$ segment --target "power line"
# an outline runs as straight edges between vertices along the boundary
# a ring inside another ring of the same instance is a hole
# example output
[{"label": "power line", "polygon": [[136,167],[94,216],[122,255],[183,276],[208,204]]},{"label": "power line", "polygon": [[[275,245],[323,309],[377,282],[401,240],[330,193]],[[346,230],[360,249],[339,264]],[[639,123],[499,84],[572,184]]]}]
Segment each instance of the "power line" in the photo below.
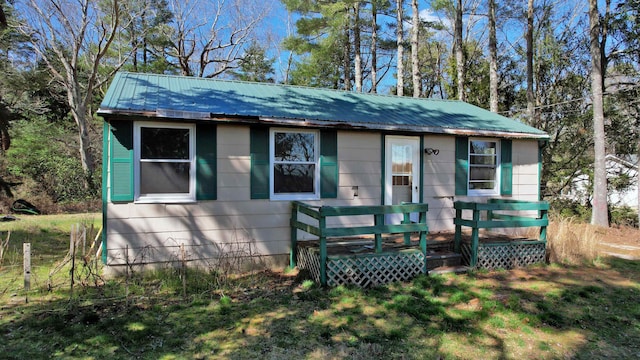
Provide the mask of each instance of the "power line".
[{"label": "power line", "polygon": [[[584,96],[580,98],[553,103],[536,106],[533,108],[536,110],[548,108],[571,103],[576,102],[581,102],[590,99],[591,97],[589,94],[588,96]],[[616,93],[631,91],[637,88],[640,88],[640,84],[629,85],[623,88],[617,89],[614,91],[607,91],[603,92],[603,96],[618,94]],[[527,108],[520,108],[518,109],[513,109],[499,112],[499,114],[506,114],[513,113],[522,112],[527,110]]]}]

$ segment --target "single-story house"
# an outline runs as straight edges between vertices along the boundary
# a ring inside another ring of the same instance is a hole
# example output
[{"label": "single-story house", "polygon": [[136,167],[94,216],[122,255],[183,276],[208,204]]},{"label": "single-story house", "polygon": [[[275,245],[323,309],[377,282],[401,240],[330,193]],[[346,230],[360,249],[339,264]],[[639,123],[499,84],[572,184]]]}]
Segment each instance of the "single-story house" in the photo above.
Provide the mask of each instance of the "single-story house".
[{"label": "single-story house", "polygon": [[[206,261],[227,254],[242,256],[260,255],[276,266],[285,265],[290,251],[290,226],[291,200],[320,206],[385,205],[403,202],[427,203],[429,231],[445,231],[454,229],[454,200],[485,202],[489,197],[536,201],[539,197],[541,147],[548,138],[546,133],[519,122],[460,101],[423,99],[271,84],[121,72],[114,78],[98,111],[104,122],[103,195],[103,259],[107,265],[163,262],[182,259]],[[355,226],[365,220],[355,217],[343,226]],[[400,221],[389,216],[386,222]]]}]

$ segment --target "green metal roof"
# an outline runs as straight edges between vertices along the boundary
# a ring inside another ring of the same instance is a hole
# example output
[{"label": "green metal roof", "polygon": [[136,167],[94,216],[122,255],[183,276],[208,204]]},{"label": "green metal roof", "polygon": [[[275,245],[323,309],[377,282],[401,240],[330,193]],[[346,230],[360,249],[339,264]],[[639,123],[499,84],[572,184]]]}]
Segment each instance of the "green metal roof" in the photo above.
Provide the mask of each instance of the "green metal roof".
[{"label": "green metal roof", "polygon": [[258,121],[306,126],[392,130],[414,132],[504,136],[508,137],[545,139],[549,136],[542,131],[516,121],[461,101],[441,100],[381,95],[263,83],[256,83],[187,77],[121,72],[116,74],[97,113],[107,118],[118,115],[195,119],[216,119]]}]

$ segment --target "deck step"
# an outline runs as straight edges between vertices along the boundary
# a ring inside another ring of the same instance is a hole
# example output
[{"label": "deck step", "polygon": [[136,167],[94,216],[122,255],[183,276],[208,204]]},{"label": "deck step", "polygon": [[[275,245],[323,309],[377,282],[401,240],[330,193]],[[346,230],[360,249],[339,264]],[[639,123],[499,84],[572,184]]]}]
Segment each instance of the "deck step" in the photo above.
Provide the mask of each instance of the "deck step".
[{"label": "deck step", "polygon": [[440,267],[452,267],[461,265],[462,259],[460,254],[448,251],[444,251],[442,252],[437,252],[428,254],[426,258],[428,270]]},{"label": "deck step", "polygon": [[428,274],[431,275],[439,274],[454,273],[458,274],[459,273],[464,273],[469,271],[471,267],[458,265],[459,266],[443,266],[432,269],[428,271]]}]

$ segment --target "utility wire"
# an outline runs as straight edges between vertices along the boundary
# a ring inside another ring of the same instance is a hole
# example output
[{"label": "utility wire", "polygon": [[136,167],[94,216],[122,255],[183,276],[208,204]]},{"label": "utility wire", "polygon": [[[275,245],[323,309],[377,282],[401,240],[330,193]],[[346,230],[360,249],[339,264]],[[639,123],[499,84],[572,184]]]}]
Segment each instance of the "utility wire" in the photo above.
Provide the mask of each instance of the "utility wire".
[{"label": "utility wire", "polygon": [[[563,105],[575,102],[581,102],[587,100],[592,96],[588,95],[580,98],[554,103],[535,106],[534,109],[543,109],[551,107],[555,107],[561,105]],[[635,84],[627,86],[623,88],[618,89],[614,91],[607,91],[603,92],[603,96],[608,95],[613,95],[622,92],[626,92],[631,91],[637,88],[640,88],[640,84]],[[517,109],[513,109],[499,112],[499,114],[505,114],[522,112],[527,110],[527,108],[521,108]],[[635,103],[635,101],[631,103]]]}]

